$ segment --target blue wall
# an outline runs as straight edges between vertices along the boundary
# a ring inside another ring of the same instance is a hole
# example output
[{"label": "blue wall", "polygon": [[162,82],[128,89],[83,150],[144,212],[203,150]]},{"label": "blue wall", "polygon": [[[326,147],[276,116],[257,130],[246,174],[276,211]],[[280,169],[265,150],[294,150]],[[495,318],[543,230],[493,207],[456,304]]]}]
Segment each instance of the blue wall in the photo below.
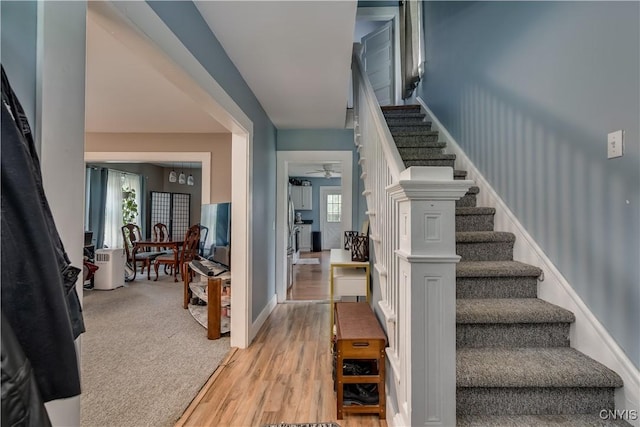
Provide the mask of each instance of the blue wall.
[{"label": "blue wall", "polygon": [[[1,21],[0,26],[1,37],[0,52],[0,59],[13,89],[17,94],[24,109],[33,132],[37,133],[35,112],[36,98],[36,48],[37,26],[37,3],[33,1],[1,1],[0,6]],[[40,139],[34,141],[39,151]]]},{"label": "blue wall", "polygon": [[306,180],[310,181],[312,188],[312,210],[300,210],[301,216],[303,220],[312,220],[312,231],[320,231],[320,209],[321,205],[320,196],[320,186],[341,186],[341,178],[312,178],[301,176],[303,177],[294,177],[302,180]]},{"label": "blue wall", "polygon": [[358,162],[359,156],[355,147],[353,129],[288,129],[288,130],[277,130],[277,151],[284,151],[352,151],[353,155],[353,177],[352,190],[354,199],[352,206],[353,211],[352,220],[352,226],[358,230],[365,218],[366,202],[362,194],[364,187],[360,177],[361,172]]},{"label": "blue wall", "polygon": [[[640,146],[639,142],[640,92],[640,39],[638,2],[425,2],[424,7],[426,51],[427,56],[425,79],[418,92],[576,291],[637,367],[640,363],[640,262]],[[625,129],[625,152],[622,158],[607,160],[607,132]]]},{"label": "blue wall", "polygon": [[152,1],[148,3],[158,15],[253,122],[253,158],[258,160],[254,161],[252,173],[253,195],[252,211],[253,219],[253,251],[251,272],[253,276],[252,303],[253,320],[255,320],[275,293],[275,231],[272,226],[275,222],[276,138],[276,130],[260,104],[192,2],[188,1]]}]

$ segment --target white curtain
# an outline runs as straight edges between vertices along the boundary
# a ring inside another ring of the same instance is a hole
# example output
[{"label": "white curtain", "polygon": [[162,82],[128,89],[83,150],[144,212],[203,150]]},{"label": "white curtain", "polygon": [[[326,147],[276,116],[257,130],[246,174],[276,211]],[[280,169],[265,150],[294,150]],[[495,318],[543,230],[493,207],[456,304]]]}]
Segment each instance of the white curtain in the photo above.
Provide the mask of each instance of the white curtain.
[{"label": "white curtain", "polygon": [[109,170],[108,173],[107,185],[106,204],[105,212],[104,245],[109,248],[123,248],[123,242],[121,230],[122,225],[122,173],[115,171]]},{"label": "white curtain", "polygon": [[[139,210],[141,205],[140,186],[140,176],[112,170],[108,170],[106,202],[105,213],[104,240],[105,247],[112,248],[123,248],[123,241],[121,228],[123,225],[123,214],[122,210],[123,192],[123,188],[129,188],[135,190],[137,206]],[[140,225],[140,214],[135,219],[136,224]]]}]

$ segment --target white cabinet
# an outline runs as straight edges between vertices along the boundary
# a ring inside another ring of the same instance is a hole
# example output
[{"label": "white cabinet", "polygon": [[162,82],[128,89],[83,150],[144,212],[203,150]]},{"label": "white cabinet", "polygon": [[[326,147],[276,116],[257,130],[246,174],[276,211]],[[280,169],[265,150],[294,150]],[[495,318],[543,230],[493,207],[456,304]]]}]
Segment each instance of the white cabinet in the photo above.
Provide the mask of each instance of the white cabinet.
[{"label": "white cabinet", "polygon": [[311,250],[311,230],[312,226],[309,224],[299,224],[298,226],[300,231],[299,238],[299,248],[301,251],[310,252]]},{"label": "white cabinet", "polygon": [[295,210],[312,210],[312,186],[291,186],[291,197]]}]

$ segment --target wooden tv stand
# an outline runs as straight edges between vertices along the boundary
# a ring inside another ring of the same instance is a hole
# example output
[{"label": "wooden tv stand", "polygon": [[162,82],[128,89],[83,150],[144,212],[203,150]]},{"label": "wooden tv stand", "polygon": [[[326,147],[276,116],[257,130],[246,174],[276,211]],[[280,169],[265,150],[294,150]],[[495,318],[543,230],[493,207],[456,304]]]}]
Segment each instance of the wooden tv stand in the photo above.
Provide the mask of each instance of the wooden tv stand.
[{"label": "wooden tv stand", "polygon": [[[230,282],[230,272],[226,272],[216,277],[210,277],[192,266],[191,263],[184,263],[183,284],[184,288],[183,297],[183,308],[187,309],[198,322],[207,329],[207,338],[211,340],[219,339],[221,335],[230,331],[230,295],[231,291]],[[206,306],[193,306],[189,302],[192,295],[197,297],[202,301],[206,302]],[[191,279],[193,275],[200,275],[204,280],[200,282],[193,282]]]},{"label": "wooden tv stand", "polygon": [[[337,394],[337,419],[343,419],[343,413],[377,413],[380,419],[386,419],[385,384],[385,357],[386,337],[375,315],[367,302],[336,302],[335,307],[336,347],[336,371],[335,386]],[[344,405],[344,386],[348,384],[376,384],[378,393],[378,403],[374,405]],[[343,364],[344,360],[367,361],[377,368],[369,375],[345,375],[343,371]]]}]

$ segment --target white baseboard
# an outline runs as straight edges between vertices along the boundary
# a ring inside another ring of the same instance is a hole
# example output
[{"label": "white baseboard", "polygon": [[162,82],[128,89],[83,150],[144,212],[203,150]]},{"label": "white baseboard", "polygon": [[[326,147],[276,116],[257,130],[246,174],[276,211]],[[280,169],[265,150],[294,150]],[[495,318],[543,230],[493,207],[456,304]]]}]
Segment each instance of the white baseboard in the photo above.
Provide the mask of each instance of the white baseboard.
[{"label": "white baseboard", "polygon": [[[616,391],[615,402],[617,409],[635,410],[637,415],[640,410],[640,372],[598,320],[532,237],[525,229],[512,212],[470,160],[454,139],[421,98],[417,97],[417,101],[423,108],[432,124],[432,129],[440,132],[440,140],[447,143],[447,152],[456,154],[456,168],[467,171],[467,179],[472,179],[481,190],[477,197],[478,206],[496,207],[495,224],[496,230],[512,232],[516,237],[514,249],[514,259],[539,267],[543,270],[542,280],[538,281],[538,297],[573,312],[577,320],[571,327],[570,338],[571,346],[616,372],[624,380],[624,386]],[[640,427],[640,416],[636,420],[626,420],[635,427]]]},{"label": "white baseboard", "polygon": [[396,408],[394,408],[391,402],[390,396],[387,394],[386,401],[386,422],[388,427],[411,427],[409,422],[401,411],[396,412]]},{"label": "white baseboard", "polygon": [[256,320],[252,323],[250,333],[249,335],[250,337],[249,341],[251,344],[262,326],[265,322],[268,317],[277,305],[277,295],[274,295],[272,298],[262,311]]}]

